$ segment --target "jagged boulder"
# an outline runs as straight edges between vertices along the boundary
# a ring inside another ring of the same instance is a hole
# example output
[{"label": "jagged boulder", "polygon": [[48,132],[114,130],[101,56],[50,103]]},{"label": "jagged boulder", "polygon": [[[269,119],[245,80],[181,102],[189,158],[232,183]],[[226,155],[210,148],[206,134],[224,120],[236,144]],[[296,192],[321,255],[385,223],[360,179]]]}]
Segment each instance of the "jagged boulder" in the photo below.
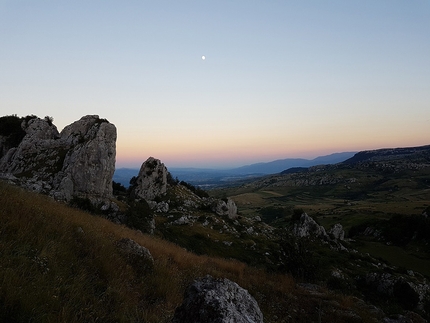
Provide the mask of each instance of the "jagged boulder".
[{"label": "jagged boulder", "polygon": [[232,322],[239,323],[263,323],[263,315],[255,299],[244,289],[237,284],[227,279],[216,279],[208,275],[208,276],[196,281],[187,288],[182,305],[176,309],[172,323],[187,323],[191,322],[198,323],[228,323]]},{"label": "jagged boulder", "polygon": [[237,207],[235,203],[232,199],[228,198],[227,200],[217,200],[213,201],[211,208],[213,212],[220,216],[227,216],[231,219],[235,219],[238,217],[237,212]]},{"label": "jagged boulder", "polygon": [[343,230],[343,226],[339,223],[337,223],[332,226],[328,233],[336,240],[344,241],[345,231]]},{"label": "jagged boulder", "polygon": [[164,164],[159,160],[152,157],[149,157],[142,165],[139,172],[134,184],[134,196],[137,198],[141,198],[149,201],[153,200],[157,197],[160,197],[166,194],[167,190],[167,177],[168,171]]},{"label": "jagged boulder", "polygon": [[303,213],[300,217],[298,221],[294,224],[293,231],[294,235],[298,237],[310,237],[327,238],[328,236],[323,226],[317,224],[315,220],[311,217],[305,213]]},{"label": "jagged boulder", "polygon": [[96,115],[88,115],[68,126],[60,134],[50,118],[41,119],[36,117],[25,118],[21,125],[26,134],[18,145],[8,150],[0,160],[0,173],[13,175],[17,178],[18,184],[39,192],[48,194],[59,200],[64,200],[68,201],[74,197],[89,198],[96,201],[110,198],[112,194],[112,177],[115,169],[116,147],[116,127],[105,119],[101,119]]}]

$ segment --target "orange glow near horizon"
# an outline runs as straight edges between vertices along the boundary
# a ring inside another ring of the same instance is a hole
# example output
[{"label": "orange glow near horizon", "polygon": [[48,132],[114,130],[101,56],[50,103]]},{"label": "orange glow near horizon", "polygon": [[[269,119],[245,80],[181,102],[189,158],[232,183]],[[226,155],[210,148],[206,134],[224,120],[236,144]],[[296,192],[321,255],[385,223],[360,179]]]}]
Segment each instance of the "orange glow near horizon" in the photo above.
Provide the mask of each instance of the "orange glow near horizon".
[{"label": "orange glow near horizon", "polygon": [[338,152],[347,152],[392,147],[419,146],[429,144],[430,134],[430,70],[428,32],[430,25],[428,1],[384,3],[371,1],[365,6],[359,1],[345,1],[340,4],[315,1],[310,5],[305,1],[252,1],[246,4],[246,15],[241,4],[232,1],[196,2],[172,2],[167,10],[162,2],[134,1],[125,7],[120,1],[111,2],[100,11],[100,6],[88,0],[85,6],[73,1],[53,6],[43,1],[8,1],[2,6],[2,24],[9,32],[0,34],[1,44],[0,61],[4,62],[0,73],[1,95],[1,115],[25,115],[52,116],[59,130],[86,115],[98,115],[117,127],[117,167],[139,167],[150,156],[159,159],[169,167],[232,168],[239,166],[288,158],[313,158]]},{"label": "orange glow near horizon", "polygon": [[[263,119],[257,126],[266,128],[264,132],[258,132],[255,123],[231,125],[221,128],[212,124],[208,126],[197,124],[194,133],[183,127],[172,125],[162,125],[154,131],[138,136],[138,130],[131,129],[125,125],[117,124],[118,133],[117,148],[117,167],[139,167],[150,156],[157,158],[170,167],[197,167],[224,168],[241,166],[261,162],[267,162],[279,159],[292,158],[302,158],[311,159],[321,156],[341,152],[347,152],[388,148],[420,146],[429,144],[430,135],[426,119],[422,117],[416,127],[404,129],[404,123],[408,120],[388,116],[384,119],[380,118],[365,120],[361,117],[342,119],[342,115],[331,119],[310,118],[292,122],[277,120],[270,125]],[[389,123],[381,123],[380,120],[389,121]]]},{"label": "orange glow near horizon", "polygon": [[201,147],[201,146],[176,149],[171,146],[164,147],[160,146],[136,147],[117,147],[117,168],[127,167],[134,168],[139,168],[144,161],[150,157],[158,158],[169,167],[225,168],[232,168],[262,162],[270,162],[278,159],[295,158],[300,158],[311,159],[321,156],[343,152],[349,152],[387,148],[391,148],[420,146],[429,144],[428,140],[417,140],[413,141],[408,138],[401,140],[394,144],[385,138],[381,137],[378,141],[378,137],[371,143],[357,141],[353,143],[349,144],[342,142],[338,145],[331,143],[322,144],[317,147],[310,144],[306,145],[300,144],[287,143],[278,147],[274,145],[265,147],[259,150],[257,146],[246,145],[238,147],[232,144],[228,146]]}]

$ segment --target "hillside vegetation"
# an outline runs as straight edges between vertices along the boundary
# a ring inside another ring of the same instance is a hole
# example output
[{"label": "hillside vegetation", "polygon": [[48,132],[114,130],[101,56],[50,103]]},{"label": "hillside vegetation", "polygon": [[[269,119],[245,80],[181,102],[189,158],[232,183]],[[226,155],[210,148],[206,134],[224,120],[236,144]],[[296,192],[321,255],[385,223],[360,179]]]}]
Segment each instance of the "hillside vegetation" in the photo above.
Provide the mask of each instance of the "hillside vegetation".
[{"label": "hillside vegetation", "polygon": [[[317,321],[344,322],[347,316],[351,322],[374,322],[374,316],[362,301],[352,297],[336,294],[322,288],[310,291],[297,285],[291,276],[271,273],[250,267],[237,261],[205,256],[197,256],[174,244],[155,238],[54,201],[46,196],[40,195],[0,182],[0,322],[168,322],[172,317],[176,307],[180,305],[186,286],[196,278],[209,274],[215,277],[229,278],[248,290],[256,298],[265,317],[265,322],[306,322]],[[127,237],[149,249],[154,259],[154,265],[136,264],[125,256],[117,247],[118,240]]]},{"label": "hillside vegetation", "polygon": [[[262,221],[282,231],[290,226],[297,210],[307,213],[328,231],[334,224],[341,224],[345,232],[344,246],[348,249],[349,259],[341,252],[333,252],[323,251],[320,246],[308,242],[305,249],[313,255],[310,259],[319,258],[317,269],[320,273],[319,282],[323,281],[333,288],[347,292],[358,290],[367,300],[382,307],[387,312],[398,312],[393,307],[399,305],[405,309],[425,310],[420,314],[428,319],[430,310],[428,278],[430,273],[430,146],[362,152],[345,162],[334,165],[324,165],[303,169],[293,170],[247,182],[239,186],[211,191],[212,196],[228,196],[235,201],[238,207],[238,213],[245,217],[260,217]],[[410,286],[421,286],[428,295],[397,290],[394,281],[405,282]],[[333,270],[331,275],[324,275],[324,268]],[[341,275],[332,276],[338,270],[342,271]]]},{"label": "hillside vegetation", "polygon": [[[161,162],[151,157],[144,163],[137,178],[132,178],[129,189],[113,182],[113,195],[106,203],[117,208],[105,208],[103,204],[93,204],[89,199],[74,197],[68,205],[0,181],[0,322],[170,322],[177,308],[182,302],[185,289],[196,279],[209,275],[232,280],[247,290],[258,302],[266,322],[416,322],[430,318],[430,287],[427,282],[430,276],[430,182],[430,149],[423,147],[410,149],[363,152],[344,163],[292,170],[244,183],[240,186],[207,192],[172,177]],[[143,259],[127,252],[123,248],[124,240],[146,249],[153,255]]]}]

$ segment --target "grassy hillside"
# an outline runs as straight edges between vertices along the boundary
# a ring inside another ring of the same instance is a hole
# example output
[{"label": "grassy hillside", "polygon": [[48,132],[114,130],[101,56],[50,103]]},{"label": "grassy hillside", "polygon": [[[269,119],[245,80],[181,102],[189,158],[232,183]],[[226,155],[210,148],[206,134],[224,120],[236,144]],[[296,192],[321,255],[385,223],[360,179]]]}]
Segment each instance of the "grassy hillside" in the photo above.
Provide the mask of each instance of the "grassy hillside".
[{"label": "grassy hillside", "polygon": [[[167,322],[172,318],[175,309],[182,301],[183,293],[187,285],[193,280],[208,274],[218,277],[229,278],[248,290],[257,300],[267,322],[375,322],[378,315],[357,298],[331,292],[322,287],[298,285],[291,276],[271,273],[251,267],[237,261],[193,254],[174,244],[141,233],[54,201],[47,197],[28,192],[0,181],[0,322]],[[132,239],[149,250],[154,258],[154,266],[147,266],[131,261],[117,248],[117,242],[124,237]]]}]

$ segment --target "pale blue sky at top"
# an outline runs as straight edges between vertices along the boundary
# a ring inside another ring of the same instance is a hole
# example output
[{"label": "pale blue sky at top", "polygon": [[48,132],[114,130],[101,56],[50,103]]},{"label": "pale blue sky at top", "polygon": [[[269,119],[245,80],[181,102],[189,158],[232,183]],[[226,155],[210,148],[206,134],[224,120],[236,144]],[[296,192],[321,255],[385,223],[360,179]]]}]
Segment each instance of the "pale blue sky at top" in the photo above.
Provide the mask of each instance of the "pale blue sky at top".
[{"label": "pale blue sky at top", "polygon": [[115,124],[118,132],[117,149],[117,167],[137,167],[151,155],[160,159],[169,167],[228,167],[292,157],[310,158],[335,152],[430,144],[430,1],[361,0],[357,1],[233,1],[0,1],[0,115],[24,115],[52,116],[59,130],[87,114],[97,114]]}]

